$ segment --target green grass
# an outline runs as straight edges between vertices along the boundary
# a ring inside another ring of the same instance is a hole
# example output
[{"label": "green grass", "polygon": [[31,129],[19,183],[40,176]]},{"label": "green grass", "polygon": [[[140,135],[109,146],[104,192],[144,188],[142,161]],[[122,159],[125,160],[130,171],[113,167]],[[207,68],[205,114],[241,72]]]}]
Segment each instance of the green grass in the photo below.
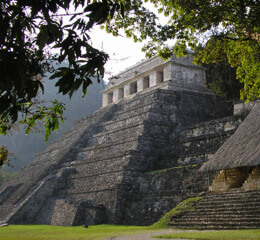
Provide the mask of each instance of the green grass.
[{"label": "green grass", "polygon": [[156,238],[173,239],[185,239],[206,240],[260,240],[260,229],[256,229],[258,230],[236,230],[216,231],[202,231],[186,232],[182,232],[171,234],[156,236]]},{"label": "green grass", "polygon": [[204,197],[195,197],[184,200],[180,203],[173,209],[167,213],[157,222],[151,226],[151,227],[155,229],[168,227],[167,226],[170,221],[171,221],[174,216],[177,216],[185,212],[189,212],[194,210],[194,206],[196,202],[202,199]]},{"label": "green grass", "polygon": [[[4,227],[0,228],[0,240],[69,240],[100,240],[122,235],[129,235],[149,233],[155,230],[151,227],[124,226],[104,225],[90,226],[89,228],[77,227],[60,227],[56,226],[36,225],[15,225],[17,226],[10,225],[12,226]],[[207,240],[260,240],[260,229],[255,230],[237,230],[215,231],[195,231],[179,232],[172,234],[168,234],[164,235],[156,236],[156,238],[174,239],[184,239]]]},{"label": "green grass", "polygon": [[126,235],[140,234],[154,231],[151,227],[127,226],[103,225],[89,226],[89,228],[77,227],[61,227],[57,226],[37,225],[12,225],[0,228],[0,240],[99,240],[104,239],[115,236]]}]

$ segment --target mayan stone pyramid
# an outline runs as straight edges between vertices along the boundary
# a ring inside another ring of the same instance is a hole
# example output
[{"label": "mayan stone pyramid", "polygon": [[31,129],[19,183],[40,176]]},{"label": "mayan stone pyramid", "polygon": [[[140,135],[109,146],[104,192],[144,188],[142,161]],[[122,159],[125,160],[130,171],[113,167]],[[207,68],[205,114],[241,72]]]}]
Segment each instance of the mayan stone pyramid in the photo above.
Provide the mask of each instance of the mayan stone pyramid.
[{"label": "mayan stone pyramid", "polygon": [[[109,85],[103,92],[103,105],[101,109],[90,115],[76,122],[70,131],[66,132],[60,139],[49,144],[47,149],[37,155],[32,163],[22,168],[17,176],[5,182],[0,188],[0,221],[19,224],[23,223],[63,225],[85,225],[106,223],[123,224],[150,224],[159,218],[186,196],[207,189],[207,177],[195,171],[207,160],[209,155],[215,152],[236,126],[238,122],[226,116],[232,115],[232,106],[216,96],[205,87],[205,69],[192,63],[192,56],[178,58],[174,57],[166,62],[156,57],[140,63],[133,67],[128,69],[111,79]],[[216,128],[221,121],[223,127],[226,123],[233,124],[234,128]],[[201,128],[208,129],[207,133],[201,132]],[[223,121],[215,120],[225,117]]]}]

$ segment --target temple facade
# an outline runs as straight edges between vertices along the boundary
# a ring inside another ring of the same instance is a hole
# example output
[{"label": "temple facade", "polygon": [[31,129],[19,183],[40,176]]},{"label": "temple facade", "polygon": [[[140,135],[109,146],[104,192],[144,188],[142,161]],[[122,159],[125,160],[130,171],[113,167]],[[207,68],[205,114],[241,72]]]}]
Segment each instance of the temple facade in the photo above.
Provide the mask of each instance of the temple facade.
[{"label": "temple facade", "polygon": [[182,57],[178,60],[175,56],[167,61],[163,61],[161,58],[155,57],[149,60],[145,60],[113,77],[110,80],[107,88],[102,93],[103,101],[102,106],[104,107],[112,103],[116,103],[122,99],[128,99],[138,93],[150,91],[157,88],[175,90],[186,90],[194,92],[204,92],[211,93],[205,87],[206,80],[205,69],[192,63],[192,56],[191,54],[186,57]]}]

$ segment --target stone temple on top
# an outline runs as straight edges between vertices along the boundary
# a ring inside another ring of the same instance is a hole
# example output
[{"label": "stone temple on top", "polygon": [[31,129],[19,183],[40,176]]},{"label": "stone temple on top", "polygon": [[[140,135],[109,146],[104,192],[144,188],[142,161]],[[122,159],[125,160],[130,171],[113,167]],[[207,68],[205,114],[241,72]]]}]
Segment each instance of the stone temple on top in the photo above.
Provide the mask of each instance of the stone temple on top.
[{"label": "stone temple on top", "polygon": [[211,91],[206,88],[205,68],[192,64],[192,53],[187,56],[179,58],[173,57],[166,61],[156,57],[142,62],[120,73],[111,79],[107,87],[102,93],[103,101],[102,106],[98,111],[75,122],[71,130],[63,134],[61,138],[51,143],[45,151],[37,154],[32,162],[21,169],[18,175],[0,185],[0,221],[17,224],[47,224],[68,226],[75,225],[86,225],[107,223],[111,224],[144,225],[152,224],[174,207],[182,200],[207,190],[215,175],[197,171],[206,162],[234,132],[244,118],[237,109],[233,115],[233,105],[217,96]]},{"label": "stone temple on top", "polygon": [[157,88],[173,90],[185,90],[195,92],[206,92],[211,93],[205,88],[206,78],[204,68],[193,64],[192,59],[193,61],[192,55],[188,55],[188,57],[182,57],[178,59],[175,56],[165,62],[161,58],[155,57],[151,59],[143,61],[132,67],[111,78],[107,87],[102,93],[103,99],[102,108],[112,103],[116,103],[122,99],[127,99],[138,93],[146,92]]}]

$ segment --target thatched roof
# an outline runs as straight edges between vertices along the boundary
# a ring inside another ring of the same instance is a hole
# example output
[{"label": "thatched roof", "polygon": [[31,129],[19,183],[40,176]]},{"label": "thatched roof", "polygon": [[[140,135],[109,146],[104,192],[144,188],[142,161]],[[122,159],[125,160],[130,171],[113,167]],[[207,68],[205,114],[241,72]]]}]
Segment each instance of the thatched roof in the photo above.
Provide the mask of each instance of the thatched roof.
[{"label": "thatched roof", "polygon": [[235,132],[206,163],[204,163],[200,169],[200,171],[221,170],[226,169],[230,169],[236,167],[249,166],[253,166],[260,165],[260,102],[257,102],[254,106],[250,113]]}]

